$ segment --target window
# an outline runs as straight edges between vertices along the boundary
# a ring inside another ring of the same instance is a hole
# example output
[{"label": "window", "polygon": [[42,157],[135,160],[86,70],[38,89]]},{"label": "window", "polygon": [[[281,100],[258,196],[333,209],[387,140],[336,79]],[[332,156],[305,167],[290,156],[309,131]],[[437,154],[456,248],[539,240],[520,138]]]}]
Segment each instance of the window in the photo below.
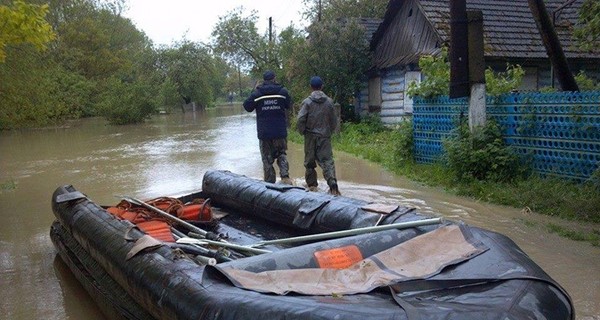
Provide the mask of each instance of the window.
[{"label": "window", "polygon": [[379,77],[374,77],[376,78],[371,78],[370,77],[368,86],[369,98],[369,111],[379,111],[381,108],[381,104],[382,100],[381,95],[381,78]]}]

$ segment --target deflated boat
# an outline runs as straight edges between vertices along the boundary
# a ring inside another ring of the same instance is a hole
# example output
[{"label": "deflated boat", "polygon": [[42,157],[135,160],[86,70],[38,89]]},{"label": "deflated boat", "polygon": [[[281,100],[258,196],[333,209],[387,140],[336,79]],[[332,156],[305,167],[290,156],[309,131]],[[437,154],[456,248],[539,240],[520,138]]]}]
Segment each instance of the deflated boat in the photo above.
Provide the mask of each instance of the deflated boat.
[{"label": "deflated boat", "polygon": [[125,196],[116,206],[99,206],[71,185],[58,188],[53,194],[52,206],[56,219],[49,232],[60,256],[105,313],[111,318],[144,319],[575,319],[575,312],[568,293],[538,266],[512,240],[495,232],[420,214],[413,209],[395,205],[374,203],[344,197],[306,191],[297,187],[263,182],[226,171],[209,171],[204,176],[201,191],[176,197],[143,201]]}]

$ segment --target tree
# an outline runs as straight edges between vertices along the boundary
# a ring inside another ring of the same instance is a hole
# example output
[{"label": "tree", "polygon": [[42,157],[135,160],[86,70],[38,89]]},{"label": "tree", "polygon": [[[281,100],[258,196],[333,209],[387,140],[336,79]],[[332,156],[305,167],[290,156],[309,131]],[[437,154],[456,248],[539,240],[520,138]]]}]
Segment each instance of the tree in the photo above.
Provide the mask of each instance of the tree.
[{"label": "tree", "polygon": [[209,49],[203,45],[185,40],[172,47],[163,48],[159,50],[159,59],[158,64],[159,70],[163,77],[163,80],[172,85],[180,99],[180,102],[187,103],[195,102],[203,106],[207,106],[212,104],[219,88],[221,88],[224,82],[224,76],[218,72],[218,61],[211,54]]},{"label": "tree", "polygon": [[290,25],[281,32],[278,36],[279,53],[282,63],[282,67],[279,73],[278,78],[280,82],[285,83],[294,95],[300,97],[307,95],[309,91],[308,85],[309,73],[304,69],[304,65],[308,62],[302,62],[305,60],[301,56],[306,47],[306,37],[303,31],[297,29]]},{"label": "tree", "polygon": [[359,89],[361,84],[364,79],[364,75],[370,64],[370,53],[368,39],[362,26],[358,22],[358,18],[364,17],[373,18],[383,18],[388,0],[324,0],[320,1],[310,0],[304,0],[306,10],[303,15],[313,22],[307,29],[309,38],[302,44],[295,44],[300,48],[295,50],[293,68],[298,79],[302,79],[301,85],[306,89],[309,76],[319,74],[325,81],[325,91],[337,101],[343,104],[348,104]]},{"label": "tree", "polygon": [[244,7],[238,7],[224,16],[219,17],[219,21],[216,25],[212,33],[213,41],[212,45],[217,54],[221,54],[223,58],[234,65],[240,66],[243,69],[265,70],[267,65],[272,65],[276,58],[273,54],[273,47],[269,45],[268,40],[258,34],[256,23],[257,18],[256,11],[251,11],[249,15],[244,16]]},{"label": "tree", "polygon": [[[141,121],[149,116],[155,108],[155,101],[161,79],[156,76],[156,56],[150,42],[142,31],[137,30],[130,20],[119,15],[124,0],[49,0],[47,16],[49,24],[57,34],[56,40],[48,43],[48,50],[39,53],[33,46],[6,46],[8,54],[5,63],[0,65],[0,129],[9,128],[45,125],[71,118],[94,115],[103,115],[113,123],[128,123]],[[31,0],[39,3],[45,0]],[[0,27],[5,20],[0,20]]]},{"label": "tree", "polygon": [[303,15],[314,22],[319,20],[320,16],[321,21],[336,20],[340,18],[381,18],[384,16],[389,0],[303,0],[305,11]]},{"label": "tree", "polygon": [[16,45],[28,43],[40,50],[45,49],[48,42],[52,41],[56,37],[51,27],[45,19],[47,13],[49,8],[47,4],[43,5],[26,4],[23,0],[15,0],[11,7],[4,5],[0,5],[0,63],[5,61],[6,57],[6,45]]},{"label": "tree", "polygon": [[333,99],[343,104],[349,103],[354,94],[358,91],[364,75],[370,64],[370,56],[369,45],[365,36],[365,30],[356,20],[350,19],[343,21],[325,21],[313,24],[308,28],[309,38],[303,51],[299,51],[296,59],[304,62],[302,68],[305,72],[305,79],[309,79],[310,75],[319,75],[325,80],[325,91],[329,92]]},{"label": "tree", "polygon": [[579,24],[575,27],[574,36],[582,49],[587,50],[597,49],[600,45],[600,2],[597,0],[585,0],[581,7],[579,15]]}]

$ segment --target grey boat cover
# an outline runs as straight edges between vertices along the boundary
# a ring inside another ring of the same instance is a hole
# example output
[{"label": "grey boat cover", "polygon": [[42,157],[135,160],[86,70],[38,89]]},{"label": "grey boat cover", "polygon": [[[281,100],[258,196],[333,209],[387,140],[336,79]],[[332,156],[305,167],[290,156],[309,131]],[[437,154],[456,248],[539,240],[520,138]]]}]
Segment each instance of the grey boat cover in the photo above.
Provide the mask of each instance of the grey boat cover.
[{"label": "grey boat cover", "polygon": [[[386,287],[406,280],[427,278],[440,272],[444,267],[467,260],[485,251],[486,247],[480,242],[473,239],[467,228],[456,225],[449,225],[421,235],[364,258],[358,245],[354,244],[315,251],[313,255],[319,266],[318,268],[302,268],[294,269],[284,268],[255,272],[237,268],[235,263],[216,267],[238,287],[263,292],[286,294],[290,292],[311,295],[322,295],[367,293],[378,287]],[[289,264],[289,261],[273,264],[276,266],[282,263]],[[242,264],[247,268],[249,261]],[[314,257],[303,255],[307,258]]]}]

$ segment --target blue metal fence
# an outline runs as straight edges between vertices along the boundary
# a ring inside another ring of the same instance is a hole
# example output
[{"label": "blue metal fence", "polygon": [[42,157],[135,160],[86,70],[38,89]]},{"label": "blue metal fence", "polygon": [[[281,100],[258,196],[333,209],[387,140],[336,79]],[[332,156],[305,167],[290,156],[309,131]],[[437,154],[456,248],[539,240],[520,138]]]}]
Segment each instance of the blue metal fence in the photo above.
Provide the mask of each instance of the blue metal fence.
[{"label": "blue metal fence", "polygon": [[[600,165],[600,92],[595,92],[526,93],[512,94],[487,98],[487,114],[501,125],[505,141],[519,154],[531,160],[533,169],[541,174],[557,176],[578,180],[587,179]],[[420,163],[430,163],[437,160],[443,153],[442,141],[458,124],[461,117],[466,120],[468,116],[468,102],[467,98],[451,99],[444,96],[432,99],[414,99],[413,123],[415,150],[415,160]]]}]

